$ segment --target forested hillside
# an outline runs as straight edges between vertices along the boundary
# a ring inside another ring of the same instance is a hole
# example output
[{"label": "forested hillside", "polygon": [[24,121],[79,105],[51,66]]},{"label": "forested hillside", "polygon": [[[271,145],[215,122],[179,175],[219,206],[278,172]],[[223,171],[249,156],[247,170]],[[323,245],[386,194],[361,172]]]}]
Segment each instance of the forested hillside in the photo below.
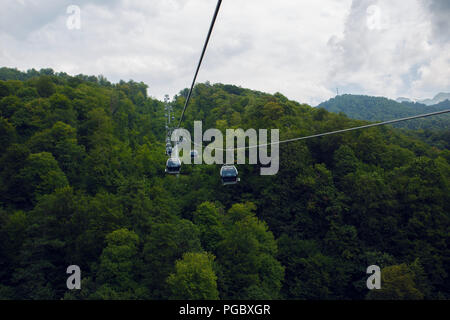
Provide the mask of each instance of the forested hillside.
[{"label": "forested hillside", "polygon": [[[163,103],[147,95],[147,85],[130,81],[111,84],[104,77],[70,76],[49,70],[28,76],[5,69],[16,76],[13,81],[5,75],[0,86],[0,299],[411,299],[450,298],[450,187],[450,150],[430,146],[391,127],[381,127],[280,145],[280,172],[274,176],[260,176],[257,165],[238,165],[241,183],[233,186],[221,186],[218,165],[183,165],[181,176],[165,176],[165,124]],[[279,128],[281,140],[355,126],[367,123],[289,100],[281,94],[270,95],[230,85],[204,83],[196,86],[184,123],[191,130],[194,120],[203,120],[203,128]],[[71,291],[66,288],[66,267],[79,264],[83,273],[81,290]],[[382,268],[382,290],[368,292],[366,268],[374,263]],[[188,91],[183,90],[174,98],[173,107],[178,116]]]},{"label": "forested hillside", "polygon": [[[342,112],[351,118],[356,119],[374,121],[385,121],[400,118],[450,109],[450,101],[446,100],[434,105],[427,105],[419,103],[407,102],[398,102],[382,97],[376,97],[357,95],[352,95],[347,94],[338,96],[320,104],[318,107],[323,108],[331,112],[337,113]],[[394,125],[395,127],[415,130],[419,129],[430,130],[450,130],[450,115],[447,114],[429,118],[418,119],[406,122],[399,123]]]}]

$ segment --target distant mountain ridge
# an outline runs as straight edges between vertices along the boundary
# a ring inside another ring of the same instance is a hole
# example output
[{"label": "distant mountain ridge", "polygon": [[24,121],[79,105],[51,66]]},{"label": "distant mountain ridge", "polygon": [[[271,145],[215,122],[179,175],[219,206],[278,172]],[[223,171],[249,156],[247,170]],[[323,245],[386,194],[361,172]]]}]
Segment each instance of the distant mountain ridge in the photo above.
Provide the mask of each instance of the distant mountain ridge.
[{"label": "distant mountain ridge", "polygon": [[434,105],[442,102],[446,100],[450,100],[450,93],[442,93],[442,92],[438,94],[432,99],[429,99],[419,100],[416,102],[424,104],[428,106]]},{"label": "distant mountain ridge", "polygon": [[[383,97],[374,97],[370,96],[345,94],[338,96],[320,104],[317,107],[323,108],[331,112],[339,113],[342,112],[351,118],[362,120],[377,121],[384,121],[426,113],[435,112],[450,109],[450,100],[446,99],[436,104],[428,105],[421,103],[410,102],[403,97],[403,102],[399,102]],[[398,124],[395,126],[413,129],[450,129],[450,116],[448,115],[437,116],[429,118],[420,119]],[[443,93],[436,96],[437,100],[445,98],[446,94]]]},{"label": "distant mountain ridge", "polygon": [[394,101],[401,103],[405,102],[416,103],[424,104],[428,106],[434,105],[442,102],[446,100],[450,100],[450,93],[446,93],[442,92],[438,93],[435,97],[431,99],[413,100],[409,98],[403,97],[399,97]]}]

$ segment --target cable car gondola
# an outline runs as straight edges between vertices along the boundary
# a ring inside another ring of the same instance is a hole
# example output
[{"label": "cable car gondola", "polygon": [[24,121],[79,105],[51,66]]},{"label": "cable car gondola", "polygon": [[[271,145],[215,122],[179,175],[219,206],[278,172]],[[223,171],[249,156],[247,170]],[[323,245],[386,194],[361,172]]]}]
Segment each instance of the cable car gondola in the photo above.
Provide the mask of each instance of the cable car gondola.
[{"label": "cable car gondola", "polygon": [[241,180],[238,177],[238,171],[234,165],[223,165],[220,171],[221,180],[223,185],[230,185],[235,184]]},{"label": "cable car gondola", "polygon": [[181,170],[181,162],[179,158],[170,158],[167,160],[165,172],[169,174],[179,174]]}]

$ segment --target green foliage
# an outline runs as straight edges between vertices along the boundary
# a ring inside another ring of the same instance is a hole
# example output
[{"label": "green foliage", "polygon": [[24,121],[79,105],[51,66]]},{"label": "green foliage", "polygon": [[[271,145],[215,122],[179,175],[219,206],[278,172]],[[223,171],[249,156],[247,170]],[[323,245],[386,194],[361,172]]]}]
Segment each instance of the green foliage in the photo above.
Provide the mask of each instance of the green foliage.
[{"label": "green foliage", "polygon": [[36,86],[38,93],[41,97],[46,97],[44,98],[51,96],[55,91],[55,86],[52,80],[49,76],[41,76],[38,80],[36,84]]},{"label": "green foliage", "polygon": [[[404,102],[400,103],[386,98],[344,94],[331,99],[318,105],[318,108],[323,108],[331,112],[339,113],[341,112],[354,119],[374,121],[383,121],[439,111],[449,109],[450,103],[449,99],[435,105],[430,106],[419,103]],[[448,114],[429,118],[419,119],[393,125],[400,128],[406,128],[415,130],[420,129],[444,129],[448,131],[450,129],[449,122],[450,117]]]},{"label": "green foliage", "polygon": [[223,239],[219,244],[217,251],[218,261],[221,267],[221,276],[219,280],[219,286],[221,293],[221,297],[227,299],[278,299],[284,273],[284,269],[276,259],[277,249],[276,243],[272,233],[268,229],[266,224],[258,220],[254,215],[253,210],[256,208],[251,204],[236,204],[229,210],[225,224],[227,229]]},{"label": "green foliage", "polygon": [[38,98],[38,93],[35,87],[23,87],[17,91],[16,95],[26,101],[30,101],[36,98]]},{"label": "green foliage", "polygon": [[1,98],[5,97],[9,95],[9,88],[5,82],[4,81],[0,81],[0,98]]},{"label": "green foliage", "polygon": [[348,174],[355,172],[359,165],[359,162],[353,151],[350,147],[346,145],[342,145],[334,154],[335,169],[334,172],[337,177],[342,178]]},{"label": "green foliage", "polygon": [[212,203],[208,202],[204,202],[196,210],[193,215],[193,221],[198,227],[200,232],[200,236],[202,247],[206,250],[211,252],[215,252],[220,241],[223,239],[225,231],[223,224],[223,218],[220,213],[218,208]]},{"label": "green foliage", "polygon": [[405,264],[397,265],[384,268],[381,271],[381,290],[373,290],[367,295],[367,299],[374,300],[422,300],[424,297],[423,293],[417,288],[415,273]]},{"label": "green foliage", "polygon": [[1,117],[0,118],[0,154],[3,154],[6,150],[9,145],[16,142],[16,132],[14,126],[10,124],[8,120]]},{"label": "green foliage", "polygon": [[[22,71],[0,67],[0,299],[365,299],[445,299],[449,299],[450,161],[448,138],[443,130],[401,131],[388,126],[280,145],[280,170],[276,176],[260,176],[258,166],[239,165],[241,183],[231,187],[221,186],[217,166],[183,165],[183,174],[177,177],[164,175],[165,124],[163,103],[148,96],[146,84],[131,81],[112,84],[103,77],[79,75],[75,77],[49,69]],[[231,85],[205,83],[196,85],[184,125],[192,131],[194,120],[203,119],[203,128],[279,128],[281,140],[362,125],[366,123],[292,101],[279,93],[272,95]],[[367,292],[365,269],[373,263],[382,267],[382,291]],[[82,290],[67,291],[65,269],[74,263],[82,269]],[[183,89],[173,100],[174,116],[179,117],[188,92]],[[433,127],[448,126],[444,118],[429,118]],[[361,105],[356,99],[354,111]],[[416,112],[420,106],[409,106]]]},{"label": "green foliage", "polygon": [[22,101],[17,96],[11,95],[10,96],[6,96],[0,100],[0,115],[6,118],[11,118],[12,115],[22,107]]},{"label": "green foliage", "polygon": [[187,300],[216,300],[219,298],[219,294],[216,281],[217,277],[213,269],[213,263],[214,257],[212,254],[204,253],[187,253],[183,255],[183,259],[176,262],[176,272],[170,275],[167,280],[171,292],[170,299]]},{"label": "green foliage", "polygon": [[201,252],[201,247],[198,235],[198,229],[190,221],[184,220],[177,220],[170,223],[156,223],[152,225],[150,233],[145,240],[143,251],[143,255],[145,266],[145,284],[153,290],[152,297],[161,299],[169,296],[170,291],[165,280],[174,270],[174,264],[176,260],[181,259],[184,253],[189,252]]},{"label": "green foliage", "polygon": [[97,273],[97,282],[100,286],[93,295],[94,298],[120,300],[127,300],[139,298],[139,288],[136,280],[135,271],[137,264],[139,237],[133,232],[126,229],[119,229],[111,233],[106,236],[106,246],[100,257],[100,261]]},{"label": "green foliage", "polygon": [[54,158],[51,153],[43,152],[42,153],[30,154],[23,168],[19,171],[18,175],[24,189],[27,194],[32,195],[30,201],[33,202],[41,196],[47,194],[51,193],[58,188],[61,188],[68,185],[68,182],[66,177],[59,167],[57,162]]}]

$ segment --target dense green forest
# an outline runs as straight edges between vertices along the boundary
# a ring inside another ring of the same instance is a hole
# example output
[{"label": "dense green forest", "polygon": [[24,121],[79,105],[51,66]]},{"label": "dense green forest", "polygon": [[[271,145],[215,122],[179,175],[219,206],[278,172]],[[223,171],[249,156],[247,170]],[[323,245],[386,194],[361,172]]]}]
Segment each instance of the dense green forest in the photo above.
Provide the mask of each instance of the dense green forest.
[{"label": "dense green forest", "polygon": [[[351,118],[360,120],[379,121],[385,121],[422,114],[435,112],[450,109],[450,101],[446,100],[434,105],[427,105],[419,103],[407,102],[398,102],[382,97],[376,97],[357,95],[344,94],[331,99],[317,106],[332,112],[338,113],[342,112]],[[438,116],[413,120],[396,124],[394,126],[400,128],[405,128],[415,130],[421,129],[426,130],[450,130],[450,115],[445,114]]]},{"label": "dense green forest", "polygon": [[[163,103],[147,95],[147,85],[131,81],[112,84],[103,77],[71,76],[48,69],[24,73],[6,68],[0,70],[0,197],[0,299],[450,299],[450,239],[450,150],[437,148],[388,126],[280,145],[280,172],[274,176],[260,176],[257,165],[238,165],[241,183],[233,186],[222,186],[217,165],[184,165],[180,176],[165,176],[165,124]],[[355,126],[367,123],[289,100],[280,93],[271,95],[230,85],[205,83],[196,85],[184,124],[190,130],[194,120],[203,120],[203,128],[279,128],[281,140]],[[366,268],[374,263],[382,268],[382,290],[368,291]],[[68,290],[66,268],[74,263],[82,269],[82,290]],[[187,88],[172,99],[175,112],[179,117],[187,93]]]}]

